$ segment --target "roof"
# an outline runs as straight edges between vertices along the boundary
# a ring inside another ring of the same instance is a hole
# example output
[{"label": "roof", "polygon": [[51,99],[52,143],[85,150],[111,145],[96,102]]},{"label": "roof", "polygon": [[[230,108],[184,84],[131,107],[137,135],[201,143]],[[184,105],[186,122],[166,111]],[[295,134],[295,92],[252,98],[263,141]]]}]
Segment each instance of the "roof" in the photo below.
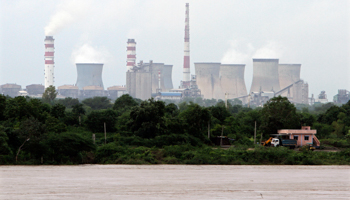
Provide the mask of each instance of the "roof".
[{"label": "roof", "polygon": [[110,86],[112,87],[108,87],[107,90],[112,90],[125,91],[126,89],[126,87],[120,86]]},{"label": "roof", "polygon": [[83,90],[103,90],[103,88],[99,86],[87,86],[83,87]]},{"label": "roof", "polygon": [[1,85],[0,87],[3,88],[21,88],[21,86],[16,84],[12,84],[6,83],[8,84]]},{"label": "roof", "polygon": [[181,97],[182,95],[182,93],[178,92],[161,92],[161,94],[160,92],[161,96],[172,96]]},{"label": "roof", "polygon": [[62,85],[64,86],[60,86],[56,89],[62,90],[63,89],[73,89],[77,90],[80,89],[76,86],[72,85]]}]

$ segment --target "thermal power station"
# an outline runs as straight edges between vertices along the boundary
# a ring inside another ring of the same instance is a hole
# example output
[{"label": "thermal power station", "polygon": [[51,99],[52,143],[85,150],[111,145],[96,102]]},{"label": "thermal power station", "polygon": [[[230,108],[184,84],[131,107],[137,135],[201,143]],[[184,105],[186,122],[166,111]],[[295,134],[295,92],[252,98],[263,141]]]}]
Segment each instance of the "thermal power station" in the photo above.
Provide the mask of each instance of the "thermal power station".
[{"label": "thermal power station", "polygon": [[45,80],[44,84],[45,88],[46,88],[52,85],[53,87],[54,85],[54,40],[53,36],[46,36],[45,41],[44,39],[45,51],[44,57],[45,63],[45,67],[44,72]]},{"label": "thermal power station", "polygon": [[248,95],[247,94],[246,85],[245,86],[244,75],[245,65],[243,64],[221,64],[220,69],[220,78],[221,90],[226,94],[228,98],[235,98]]},{"label": "thermal power station", "polygon": [[83,90],[84,87],[89,86],[97,86],[103,88],[104,88],[102,78],[103,63],[76,63],[77,73],[77,79],[76,86],[80,89],[78,90]]},{"label": "thermal power station", "polygon": [[183,69],[183,73],[182,88],[189,88],[190,86],[190,46],[189,26],[189,3],[186,3],[185,22],[185,28],[184,47],[184,58]]},{"label": "thermal power station", "polygon": [[173,89],[172,74],[173,65],[164,65],[163,68],[163,74],[162,74],[164,82],[164,91],[162,92],[167,92],[171,89]]}]

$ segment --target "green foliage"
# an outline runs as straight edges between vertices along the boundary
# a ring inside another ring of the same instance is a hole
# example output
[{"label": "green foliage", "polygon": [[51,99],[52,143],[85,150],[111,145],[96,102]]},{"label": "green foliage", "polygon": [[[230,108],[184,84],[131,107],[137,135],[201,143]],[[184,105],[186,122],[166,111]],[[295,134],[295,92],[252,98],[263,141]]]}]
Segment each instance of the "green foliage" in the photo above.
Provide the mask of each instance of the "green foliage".
[{"label": "green foliage", "polygon": [[48,116],[45,123],[46,127],[46,131],[48,132],[61,133],[67,131],[67,127],[64,123],[60,121],[56,118],[51,116]]},{"label": "green foliage", "polygon": [[113,110],[118,111],[120,113],[124,113],[124,112],[129,110],[133,107],[139,105],[138,102],[129,95],[127,94],[125,94],[120,97],[116,99],[113,108]]},{"label": "green foliage", "polygon": [[261,125],[260,127],[262,131],[265,135],[273,134],[277,134],[277,130],[282,129],[295,129],[300,128],[300,120],[299,116],[296,112],[296,109],[294,105],[285,97],[278,96],[271,99],[266,103],[264,105],[262,110],[261,111]]},{"label": "green foliage", "polygon": [[0,94],[0,121],[4,120],[5,118],[6,101],[6,97],[4,95]]},{"label": "green foliage", "polygon": [[90,107],[94,110],[107,109],[112,108],[113,105],[111,104],[109,99],[106,97],[100,97],[96,96],[96,97],[84,99],[82,102],[84,104]]},{"label": "green foliage", "polygon": [[65,111],[66,107],[64,105],[58,104],[56,104],[52,106],[51,109],[50,113],[51,115],[52,116],[58,119],[64,118],[65,116]]},{"label": "green foliage", "polygon": [[143,101],[139,107],[135,107],[131,110],[130,115],[130,119],[129,123],[130,129],[135,135],[144,138],[153,138],[158,135],[162,135],[164,133],[165,123],[164,117],[165,113],[165,106],[164,102],[160,101],[156,101],[152,98],[147,101]]},{"label": "green foliage", "polygon": [[76,98],[66,97],[65,99],[61,99],[57,100],[57,104],[58,103],[68,108],[71,108],[76,105],[79,104],[79,100]]},{"label": "green foliage", "polygon": [[50,104],[53,104],[54,101],[58,93],[59,92],[56,92],[55,86],[50,85],[50,86],[46,88],[42,96],[43,101]]},{"label": "green foliage", "polygon": [[117,120],[117,115],[115,111],[110,109],[106,110],[100,111],[93,111],[88,115],[87,116],[86,124],[90,131],[95,132],[104,132],[104,123],[106,123],[106,131],[109,132],[113,132],[117,129],[115,127]]}]

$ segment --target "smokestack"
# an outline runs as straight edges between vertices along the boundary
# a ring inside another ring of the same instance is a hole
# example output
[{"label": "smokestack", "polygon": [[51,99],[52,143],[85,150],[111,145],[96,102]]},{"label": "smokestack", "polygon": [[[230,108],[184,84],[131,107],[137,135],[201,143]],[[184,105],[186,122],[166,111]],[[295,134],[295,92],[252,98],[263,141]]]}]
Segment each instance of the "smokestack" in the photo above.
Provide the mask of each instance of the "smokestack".
[{"label": "smokestack", "polygon": [[158,74],[158,89],[160,92],[161,88],[161,73],[159,69]]},{"label": "smokestack", "polygon": [[186,3],[185,23],[185,28],[184,47],[184,56],[183,75],[183,88],[191,87],[190,86],[190,45],[189,40],[190,42],[189,31],[189,3]]},{"label": "smokestack", "polygon": [[45,41],[44,39],[45,49],[45,56],[44,54],[45,66],[44,72],[45,78],[45,88],[49,87],[51,84],[53,87],[54,83],[54,41],[53,36],[46,36]]},{"label": "smokestack", "polygon": [[136,62],[135,64],[136,58],[136,43],[134,39],[128,39],[127,46],[127,71],[132,71],[133,67],[136,66]]}]

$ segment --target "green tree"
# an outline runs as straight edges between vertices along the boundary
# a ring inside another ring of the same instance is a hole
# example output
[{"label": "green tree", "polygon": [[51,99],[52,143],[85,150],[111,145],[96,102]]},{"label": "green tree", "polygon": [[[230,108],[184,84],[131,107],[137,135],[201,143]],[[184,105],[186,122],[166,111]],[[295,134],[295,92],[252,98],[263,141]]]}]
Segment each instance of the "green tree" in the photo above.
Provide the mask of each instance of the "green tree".
[{"label": "green tree", "polygon": [[6,97],[4,95],[0,94],[0,121],[4,120],[5,118],[6,101]]},{"label": "green tree", "polygon": [[131,109],[132,107],[140,105],[128,94],[125,94],[115,100],[115,102],[113,106],[113,110],[114,110],[120,113],[120,114],[125,112],[126,111]]},{"label": "green tree", "polygon": [[2,126],[0,126],[0,164],[1,162],[1,157],[11,154],[12,154],[12,152],[8,144],[8,141],[9,139],[5,131],[4,132],[4,127]]},{"label": "green tree", "polygon": [[94,110],[107,109],[112,108],[112,104],[111,104],[109,99],[106,97],[101,97],[95,96],[97,97],[89,98],[88,98],[82,101],[82,103],[90,107]]},{"label": "green tree", "polygon": [[264,105],[261,111],[261,125],[260,127],[266,137],[271,134],[277,134],[277,130],[282,129],[295,129],[300,128],[300,120],[299,116],[296,112],[295,106],[285,97],[278,96],[271,99],[266,103]]},{"label": "green tree", "polygon": [[50,113],[51,115],[52,116],[58,119],[64,118],[65,116],[65,111],[66,107],[64,105],[60,104],[56,104],[52,106],[51,109]]},{"label": "green tree", "polygon": [[55,86],[51,86],[53,85],[50,86],[45,89],[45,91],[42,96],[43,101],[52,105],[54,101],[57,96],[58,92],[56,92]]},{"label": "green tree", "polygon": [[16,158],[16,163],[18,159],[18,156],[26,143],[37,144],[39,143],[45,133],[45,128],[43,124],[41,123],[36,119],[32,117],[30,118],[25,120],[21,122],[19,129],[16,130],[18,137],[21,142],[21,144],[18,149],[17,151]]},{"label": "green tree", "polygon": [[76,98],[66,97],[65,99],[61,99],[57,100],[58,103],[63,105],[68,108],[72,108],[75,105],[79,104],[79,100]]},{"label": "green tree", "polygon": [[106,131],[109,132],[114,132],[116,129],[117,115],[115,111],[110,109],[106,110],[100,111],[92,111],[89,115],[88,113],[86,123],[90,131],[91,130],[93,132],[104,132],[104,123],[106,123]]},{"label": "green tree", "polygon": [[130,129],[134,134],[143,138],[153,138],[158,135],[162,135],[165,130],[165,121],[164,117],[165,113],[165,106],[164,102],[160,101],[155,101],[153,98],[146,101],[143,101],[139,107],[135,107],[131,110],[129,123]]},{"label": "green tree", "polygon": [[187,133],[201,139],[205,139],[204,135],[203,130],[207,130],[208,123],[211,117],[210,112],[207,108],[202,107],[197,104],[190,103],[190,105],[188,105],[187,109],[180,113],[179,117],[182,121],[184,125],[185,129]]}]

